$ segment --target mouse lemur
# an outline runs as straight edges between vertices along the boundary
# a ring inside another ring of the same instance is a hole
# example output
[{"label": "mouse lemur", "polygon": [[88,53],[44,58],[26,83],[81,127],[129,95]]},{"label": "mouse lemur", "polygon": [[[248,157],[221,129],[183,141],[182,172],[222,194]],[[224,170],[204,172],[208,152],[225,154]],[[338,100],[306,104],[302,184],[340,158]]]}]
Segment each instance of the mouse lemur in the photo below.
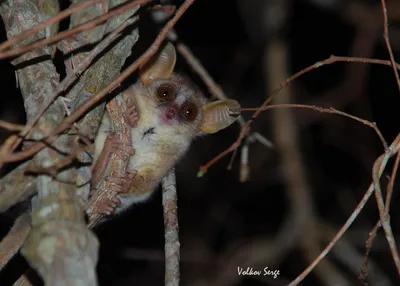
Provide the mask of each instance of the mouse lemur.
[{"label": "mouse lemur", "polygon": [[175,165],[188,149],[193,139],[204,134],[212,134],[231,125],[240,115],[240,104],[233,100],[221,100],[210,103],[197,87],[183,76],[173,73],[176,60],[176,54],[174,46],[169,43],[140,70],[140,79],[123,93],[126,103],[125,121],[130,125],[132,142],[120,142],[118,138],[112,131],[112,127],[106,110],[101,123],[95,142],[95,154],[93,166],[92,187],[95,190],[108,163],[112,153],[122,156],[131,155],[124,178],[111,177],[107,178],[113,184],[118,195],[116,199],[106,201],[99,210],[103,213],[109,214],[122,211],[134,203],[148,199],[161,180],[171,168]]}]

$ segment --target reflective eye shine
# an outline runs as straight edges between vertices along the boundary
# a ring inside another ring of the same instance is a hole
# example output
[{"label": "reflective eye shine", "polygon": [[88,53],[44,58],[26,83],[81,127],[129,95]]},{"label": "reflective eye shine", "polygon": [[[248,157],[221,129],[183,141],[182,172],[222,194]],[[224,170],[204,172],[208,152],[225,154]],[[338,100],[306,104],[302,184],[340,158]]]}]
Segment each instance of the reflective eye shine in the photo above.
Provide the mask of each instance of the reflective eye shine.
[{"label": "reflective eye shine", "polygon": [[184,118],[189,121],[191,121],[195,120],[198,114],[198,110],[197,106],[193,103],[191,103],[184,105],[181,109],[181,113]]},{"label": "reflective eye shine", "polygon": [[174,90],[171,86],[165,85],[161,85],[157,90],[157,95],[159,99],[168,101],[173,100],[174,96]]}]

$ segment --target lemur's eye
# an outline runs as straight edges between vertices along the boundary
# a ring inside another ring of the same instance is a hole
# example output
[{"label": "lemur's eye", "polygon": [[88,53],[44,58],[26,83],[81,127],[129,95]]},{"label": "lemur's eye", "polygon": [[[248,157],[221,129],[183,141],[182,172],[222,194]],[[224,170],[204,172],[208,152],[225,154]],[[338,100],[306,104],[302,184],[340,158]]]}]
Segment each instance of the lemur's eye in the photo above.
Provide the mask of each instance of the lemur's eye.
[{"label": "lemur's eye", "polygon": [[157,90],[157,95],[160,99],[169,101],[173,99],[174,97],[174,90],[171,86],[167,85],[161,85]]},{"label": "lemur's eye", "polygon": [[189,121],[192,121],[196,119],[198,112],[198,110],[197,106],[193,103],[189,103],[185,105],[181,108],[181,113],[184,118]]}]

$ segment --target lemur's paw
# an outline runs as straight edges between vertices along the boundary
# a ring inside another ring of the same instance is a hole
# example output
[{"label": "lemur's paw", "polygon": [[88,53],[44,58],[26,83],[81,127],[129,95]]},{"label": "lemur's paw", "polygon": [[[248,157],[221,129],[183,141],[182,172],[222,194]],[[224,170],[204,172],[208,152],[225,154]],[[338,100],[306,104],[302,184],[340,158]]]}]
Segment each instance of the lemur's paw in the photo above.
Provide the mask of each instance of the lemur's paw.
[{"label": "lemur's paw", "polygon": [[120,203],[121,203],[119,199],[117,198],[104,198],[96,203],[97,213],[106,214],[104,215],[109,215],[113,214]]},{"label": "lemur's paw", "polygon": [[118,135],[114,133],[107,135],[106,141],[104,145],[105,152],[110,153],[114,153],[120,158],[125,160],[128,159],[128,156],[132,156],[135,154],[135,150],[130,143],[131,142],[127,142],[120,140]]},{"label": "lemur's paw", "polygon": [[118,194],[124,193],[128,192],[132,183],[133,178],[136,176],[137,172],[133,170],[127,169],[124,176],[118,176],[112,175],[107,178],[106,181],[110,183],[111,187],[110,188]]},{"label": "lemur's paw", "polygon": [[132,127],[136,127],[139,120],[139,115],[136,104],[134,102],[132,98],[128,98],[126,101],[126,108],[125,119],[128,124]]}]

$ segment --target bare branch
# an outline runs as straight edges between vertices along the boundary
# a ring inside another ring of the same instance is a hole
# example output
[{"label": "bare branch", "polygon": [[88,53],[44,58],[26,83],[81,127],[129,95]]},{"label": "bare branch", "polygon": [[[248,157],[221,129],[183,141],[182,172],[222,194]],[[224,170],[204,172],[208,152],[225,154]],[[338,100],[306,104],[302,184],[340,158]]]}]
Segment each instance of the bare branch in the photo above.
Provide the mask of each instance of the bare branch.
[{"label": "bare branch", "polygon": [[170,286],[178,286],[180,278],[179,262],[180,258],[179,226],[178,224],[177,205],[177,196],[175,174],[174,168],[162,179],[163,199],[164,216],[165,236],[165,285]]},{"label": "bare branch", "polygon": [[[384,31],[384,37],[386,45],[388,50],[391,63],[395,77],[397,85],[400,93],[400,80],[398,72],[396,68],[396,64],[390,42],[388,27],[388,18],[386,5],[385,0],[381,0],[382,9],[384,20],[384,25],[383,23]],[[398,265],[398,269],[400,275],[400,261]]]}]

